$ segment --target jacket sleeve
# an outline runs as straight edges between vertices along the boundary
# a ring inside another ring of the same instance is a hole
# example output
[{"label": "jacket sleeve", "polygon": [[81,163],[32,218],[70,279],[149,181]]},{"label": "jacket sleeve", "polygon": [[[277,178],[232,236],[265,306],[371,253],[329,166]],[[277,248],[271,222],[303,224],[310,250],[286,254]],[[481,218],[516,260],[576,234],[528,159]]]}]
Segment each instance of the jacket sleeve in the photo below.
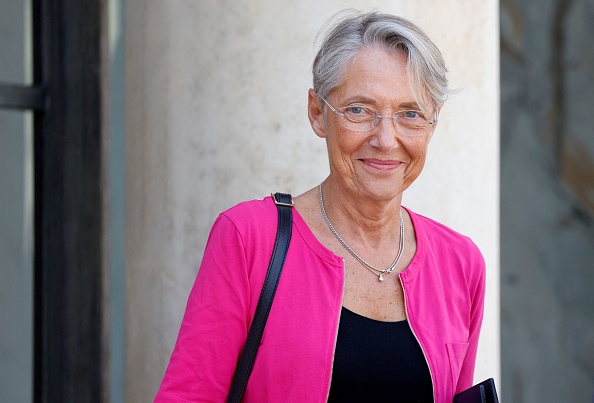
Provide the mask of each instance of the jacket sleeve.
[{"label": "jacket sleeve", "polygon": [[248,273],[244,247],[240,233],[231,220],[224,215],[220,215],[215,222],[211,231],[200,268],[187,302],[187,306],[175,346],[155,401],[159,403],[176,402],[225,402],[238,360],[247,336],[247,325],[250,300]]},{"label": "jacket sleeve", "polygon": [[469,291],[471,298],[468,349],[463,361],[456,391],[458,393],[472,386],[479,338],[484,313],[485,283],[486,271],[484,258],[475,246],[476,250],[472,265],[472,271],[474,275],[469,285]]}]

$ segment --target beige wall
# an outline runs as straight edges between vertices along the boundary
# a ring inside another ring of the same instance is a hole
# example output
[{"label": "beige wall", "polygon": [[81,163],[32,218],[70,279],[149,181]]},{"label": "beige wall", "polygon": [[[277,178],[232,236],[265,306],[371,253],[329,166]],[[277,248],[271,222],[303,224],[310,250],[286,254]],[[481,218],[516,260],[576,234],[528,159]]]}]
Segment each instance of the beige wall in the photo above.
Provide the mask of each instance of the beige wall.
[{"label": "beige wall", "polygon": [[478,361],[477,378],[498,377],[499,363],[498,269],[498,2],[433,1],[393,1],[388,8],[382,2],[364,1],[288,2],[262,1],[128,0],[126,14],[126,392],[126,402],[149,401],[156,391],[175,341],[189,290],[197,270],[210,226],[218,213],[242,200],[263,197],[275,190],[300,193],[318,184],[328,173],[324,143],[313,134],[306,116],[307,89],[311,86],[310,66],[314,53],[313,43],[319,28],[332,14],[345,7],[382,10],[408,17],[424,28],[443,51],[454,84],[459,90],[443,109],[424,174],[405,196],[405,204],[471,236],[483,251],[488,265],[488,291],[485,323]]}]

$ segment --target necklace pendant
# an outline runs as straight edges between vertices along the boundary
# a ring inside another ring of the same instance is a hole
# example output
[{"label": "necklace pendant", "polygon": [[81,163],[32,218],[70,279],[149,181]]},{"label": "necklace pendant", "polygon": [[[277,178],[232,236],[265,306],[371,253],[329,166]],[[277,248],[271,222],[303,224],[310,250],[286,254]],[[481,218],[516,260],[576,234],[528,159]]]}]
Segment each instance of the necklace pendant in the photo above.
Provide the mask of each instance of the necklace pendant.
[{"label": "necklace pendant", "polygon": [[398,264],[402,256],[404,249],[404,223],[402,213],[402,207],[399,212],[400,226],[400,238],[398,252],[392,264],[386,270],[379,269],[366,262],[351,248],[347,244],[340,236],[330,221],[325,210],[322,191],[322,183],[318,187],[320,207],[321,212],[325,222],[335,237],[356,260],[364,267],[374,274],[378,276],[378,281],[383,283],[384,279],[383,274],[390,274]]}]

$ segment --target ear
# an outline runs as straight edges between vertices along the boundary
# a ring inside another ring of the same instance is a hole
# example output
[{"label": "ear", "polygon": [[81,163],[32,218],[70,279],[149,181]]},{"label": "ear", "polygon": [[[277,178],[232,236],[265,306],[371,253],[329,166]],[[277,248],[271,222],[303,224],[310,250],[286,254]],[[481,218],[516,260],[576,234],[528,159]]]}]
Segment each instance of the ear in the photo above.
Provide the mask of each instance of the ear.
[{"label": "ear", "polygon": [[[439,122],[439,118],[433,125],[433,126],[429,135],[429,139],[428,140],[430,141],[437,126]],[[441,109],[443,105],[443,103],[437,107],[437,116],[441,115],[440,114]]]},{"label": "ear", "polygon": [[325,120],[322,106],[316,92],[312,89],[309,89],[308,94],[308,117],[313,130],[320,138],[326,138],[326,133]]}]

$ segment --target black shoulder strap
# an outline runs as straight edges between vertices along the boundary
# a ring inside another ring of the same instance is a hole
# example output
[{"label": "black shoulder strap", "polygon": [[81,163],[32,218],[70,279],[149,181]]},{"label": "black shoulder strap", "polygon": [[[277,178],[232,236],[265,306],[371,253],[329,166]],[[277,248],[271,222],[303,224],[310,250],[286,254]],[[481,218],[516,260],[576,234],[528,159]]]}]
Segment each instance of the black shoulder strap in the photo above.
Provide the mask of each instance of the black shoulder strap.
[{"label": "black shoulder strap", "polygon": [[278,224],[276,241],[262,290],[259,299],[251,326],[249,330],[246,343],[233,380],[227,402],[232,403],[239,403],[250,375],[264,329],[278,284],[292,234],[292,212],[293,202],[290,194],[277,193],[272,196],[277,206],[278,214]]}]

